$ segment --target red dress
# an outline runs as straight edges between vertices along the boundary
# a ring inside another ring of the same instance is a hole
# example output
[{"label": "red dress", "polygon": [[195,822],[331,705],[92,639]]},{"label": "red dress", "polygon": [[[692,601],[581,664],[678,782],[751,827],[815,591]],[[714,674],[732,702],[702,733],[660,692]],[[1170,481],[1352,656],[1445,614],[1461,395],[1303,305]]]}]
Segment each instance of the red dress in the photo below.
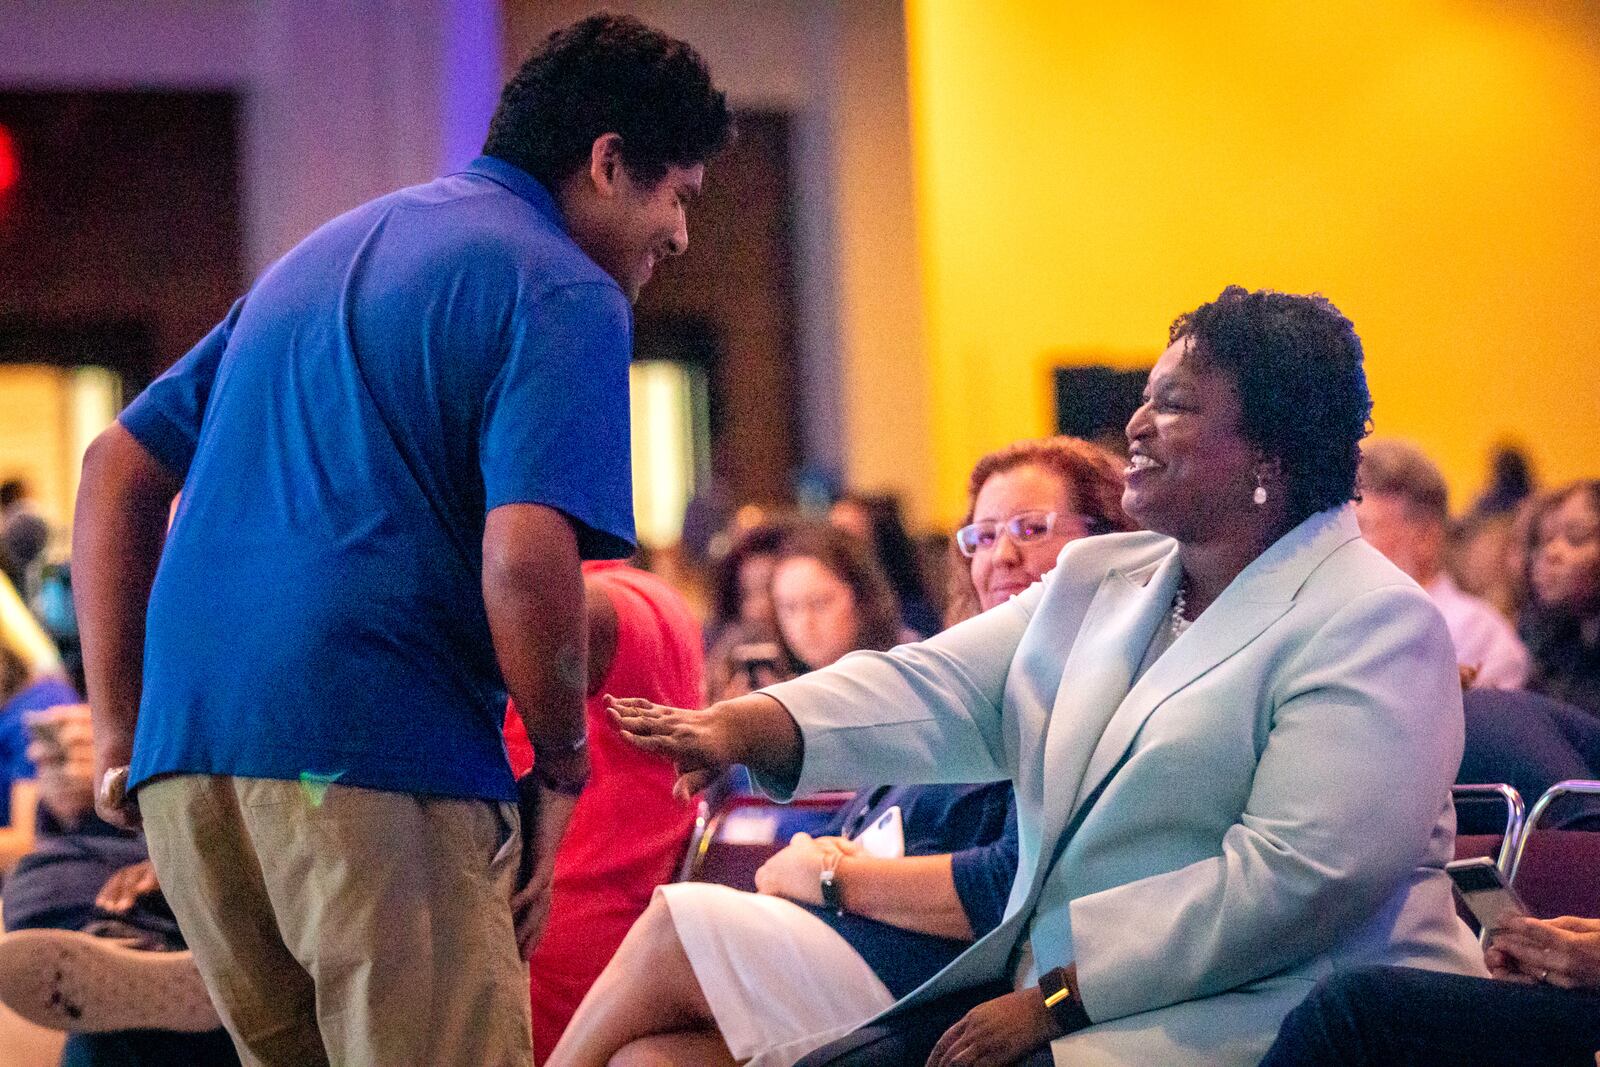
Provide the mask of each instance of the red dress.
[{"label": "red dress", "polygon": [[[592,775],[579,800],[556,859],[550,917],[530,963],[535,1062],[544,1063],[581,1000],[649,902],[654,887],[670,879],[682,857],[694,821],[694,805],[677,802],[670,794],[675,777],[670,763],[627,744],[611,724],[598,697],[586,703]],[[703,653],[700,625],[678,592],[655,576],[618,562],[585,563],[584,575],[605,588],[618,619],[616,654],[600,692],[620,696],[637,696],[673,706],[698,706],[702,699]],[[509,706],[504,731],[512,768],[519,776],[532,768],[532,751],[520,719]]]}]

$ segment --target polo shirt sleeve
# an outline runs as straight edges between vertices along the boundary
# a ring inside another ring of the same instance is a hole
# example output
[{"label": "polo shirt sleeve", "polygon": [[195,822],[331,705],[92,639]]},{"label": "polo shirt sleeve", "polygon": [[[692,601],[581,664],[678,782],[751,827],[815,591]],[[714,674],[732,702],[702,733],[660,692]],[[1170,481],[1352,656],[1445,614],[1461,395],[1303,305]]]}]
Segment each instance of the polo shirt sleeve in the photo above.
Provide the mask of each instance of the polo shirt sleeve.
[{"label": "polo shirt sleeve", "polygon": [[154,458],[180,479],[185,478],[195,453],[207,402],[222,358],[244,303],[242,298],[233,305],[226,317],[181,359],[140,394],[119,416],[119,421]]},{"label": "polo shirt sleeve", "polygon": [[480,454],[486,510],[513,503],[533,503],[555,508],[573,520],[580,552],[584,559],[623,558],[634,552],[628,377],[632,339],[631,310],[619,289],[595,282],[554,287],[519,309],[513,321],[506,359],[488,390],[480,432]]}]

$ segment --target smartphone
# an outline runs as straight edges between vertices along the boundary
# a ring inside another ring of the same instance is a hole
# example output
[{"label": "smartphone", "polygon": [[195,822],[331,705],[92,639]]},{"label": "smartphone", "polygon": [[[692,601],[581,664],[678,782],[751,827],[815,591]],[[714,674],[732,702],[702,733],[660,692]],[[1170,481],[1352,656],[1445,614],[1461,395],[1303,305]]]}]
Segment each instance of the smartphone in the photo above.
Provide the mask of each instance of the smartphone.
[{"label": "smartphone", "polygon": [[1498,928],[1509,917],[1529,914],[1528,908],[1492,860],[1486,856],[1447,863],[1446,870],[1463,902],[1485,932]]},{"label": "smartphone", "polygon": [[904,835],[901,808],[897,805],[892,805],[854,838],[868,856],[883,859],[901,859],[905,853]]},{"label": "smartphone", "polygon": [[24,716],[24,728],[30,739],[57,751],[64,751],[64,744],[61,735],[63,721],[59,716],[34,713],[30,713]]},{"label": "smartphone", "polygon": [[733,648],[730,655],[731,667],[737,672],[743,674],[750,689],[754,690],[773,684],[781,678],[780,665],[781,651],[776,643],[769,642],[741,644]]}]

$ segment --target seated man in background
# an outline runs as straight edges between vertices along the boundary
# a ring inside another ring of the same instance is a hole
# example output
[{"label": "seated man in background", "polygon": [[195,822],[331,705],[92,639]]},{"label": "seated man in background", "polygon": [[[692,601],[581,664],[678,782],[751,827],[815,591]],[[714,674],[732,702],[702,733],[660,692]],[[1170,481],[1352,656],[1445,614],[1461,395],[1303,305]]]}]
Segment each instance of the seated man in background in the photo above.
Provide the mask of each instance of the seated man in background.
[{"label": "seated man in background", "polygon": [[71,1032],[63,1051],[62,1067],[234,1067],[239,1061],[218,1019],[155,878],[142,837],[110,826],[93,813],[92,736],[87,705],[71,705],[29,715],[29,757],[38,770],[38,844],[3,885],[6,934],[0,937],[0,1000],[21,1016],[43,1027]]},{"label": "seated man in background", "polygon": [[1261,1067],[1385,1067],[1401,1063],[1413,1067],[1588,1067],[1600,1059],[1600,920],[1568,916],[1544,920],[1517,914],[1492,933],[1484,957],[1492,978],[1424,971],[1405,967],[1368,967],[1346,971],[1323,980],[1287,1019]]},{"label": "seated man in background", "polygon": [[[601,703],[600,693],[646,696],[657,701],[699,702],[705,668],[700,625],[685,600],[661,578],[622,563],[593,562],[583,565],[589,649],[586,716],[591,772],[556,856],[549,919],[530,960],[534,1061],[543,1065],[580,1002],[651,899],[654,887],[672,879],[694,825],[694,804],[672,797],[675,774],[669,761],[645,753],[622,740]],[[519,777],[530,771],[534,757],[521,717],[509,706],[504,731],[512,767]]]},{"label": "seated man in background", "polygon": [[1515,689],[1523,686],[1529,674],[1530,656],[1508,621],[1489,603],[1460,590],[1444,570],[1444,550],[1449,519],[1447,486],[1438,468],[1415,445],[1392,439],[1373,439],[1363,445],[1358,477],[1361,496],[1355,508],[1363,537],[1426,590],[1445,620],[1459,660],[1471,685],[1480,688]]}]

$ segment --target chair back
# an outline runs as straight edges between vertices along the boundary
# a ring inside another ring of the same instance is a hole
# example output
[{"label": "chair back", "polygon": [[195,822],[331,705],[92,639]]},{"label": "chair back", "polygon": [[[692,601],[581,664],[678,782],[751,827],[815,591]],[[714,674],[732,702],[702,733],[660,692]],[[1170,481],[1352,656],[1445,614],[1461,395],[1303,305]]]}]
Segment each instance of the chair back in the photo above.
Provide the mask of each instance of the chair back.
[{"label": "chair back", "polygon": [[1493,856],[1499,868],[1509,879],[1512,859],[1524,827],[1524,805],[1520,792],[1506,783],[1482,784],[1460,784],[1452,786],[1451,793],[1460,821],[1464,809],[1476,809],[1494,806],[1504,808],[1504,817],[1498,833],[1457,834],[1454,859]]},{"label": "chair back", "polygon": [[1572,780],[1557,783],[1536,801],[1513,855],[1509,879],[1534,916],[1545,919],[1565,915],[1600,919],[1600,831],[1539,828],[1547,820],[1551,805],[1564,797],[1585,795],[1600,796],[1600,781]]},{"label": "chair back", "polygon": [[797,798],[784,805],[755,794],[737,794],[727,797],[707,819],[692,841],[678,880],[710,882],[748,891],[755,891],[754,871],[785,845],[796,832],[815,833],[826,828],[840,807],[851,799],[852,793],[832,792]]}]

